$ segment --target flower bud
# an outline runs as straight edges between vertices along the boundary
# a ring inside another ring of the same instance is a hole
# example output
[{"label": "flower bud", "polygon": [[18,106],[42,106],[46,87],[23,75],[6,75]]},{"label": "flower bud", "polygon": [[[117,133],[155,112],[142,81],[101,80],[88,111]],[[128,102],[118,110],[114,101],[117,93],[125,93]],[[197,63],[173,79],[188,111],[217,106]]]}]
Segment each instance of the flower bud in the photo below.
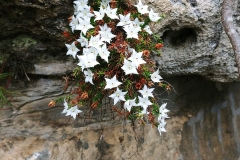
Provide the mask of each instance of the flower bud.
[{"label": "flower bud", "polygon": [[82,100],[83,98],[83,100],[88,98],[88,93],[87,92],[83,92],[80,97]]},{"label": "flower bud", "polygon": [[54,100],[51,100],[48,105],[50,107],[54,107],[56,103]]},{"label": "flower bud", "polygon": [[150,53],[150,51],[148,50],[144,50],[142,51],[143,55],[143,56],[148,57],[149,57]]},{"label": "flower bud", "polygon": [[155,46],[156,49],[161,49],[164,45],[161,43],[157,43]]},{"label": "flower bud", "polygon": [[95,102],[91,104],[91,108],[93,108],[93,109],[97,107],[99,103],[100,102]]}]

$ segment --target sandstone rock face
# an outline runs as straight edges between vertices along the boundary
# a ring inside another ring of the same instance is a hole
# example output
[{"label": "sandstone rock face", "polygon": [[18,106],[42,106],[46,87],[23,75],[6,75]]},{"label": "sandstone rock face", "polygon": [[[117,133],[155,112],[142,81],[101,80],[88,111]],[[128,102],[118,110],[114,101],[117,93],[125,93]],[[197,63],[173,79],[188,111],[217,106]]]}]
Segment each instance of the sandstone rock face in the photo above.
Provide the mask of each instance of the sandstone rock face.
[{"label": "sandstone rock face", "polygon": [[[222,159],[236,159],[240,158],[239,112],[240,86],[239,82],[231,82],[239,80],[232,49],[221,23],[221,1],[215,0],[199,1],[189,0],[148,0],[147,3],[157,11],[164,14],[166,18],[160,23],[151,28],[164,39],[164,46],[161,57],[155,57],[157,63],[164,78],[174,87],[176,91],[164,92],[158,90],[160,103],[167,102],[171,117],[167,122],[167,132],[160,136],[156,129],[148,125],[143,128],[137,123],[133,127],[131,122],[119,120],[117,116],[114,121],[109,122],[112,113],[108,113],[102,120],[94,116],[96,111],[92,112],[93,118],[85,120],[80,119],[74,120],[61,114],[63,107],[61,103],[51,109],[47,105],[51,99],[68,94],[68,90],[62,91],[66,84],[63,77],[67,77],[69,72],[76,66],[76,62],[66,55],[65,41],[62,35],[62,31],[67,28],[67,18],[72,15],[72,1],[66,0],[55,0],[51,1],[37,0],[33,1],[23,0],[0,1],[0,37],[0,55],[5,54],[11,57],[9,62],[4,64],[9,68],[14,68],[15,73],[11,83],[1,81],[1,85],[9,84],[9,89],[21,93],[9,98],[15,107],[4,106],[0,108],[0,159],[7,160],[34,160],[64,160],[68,159],[99,160],[117,159],[121,160],[134,159],[165,160],[188,160],[197,159],[201,160]],[[235,18],[238,26],[237,8]]]},{"label": "sandstone rock face", "polygon": [[[171,91],[162,95],[161,100],[168,103],[168,107],[171,111],[170,116],[171,118],[167,120],[167,133],[164,133],[160,136],[157,130],[148,125],[142,127],[137,123],[135,123],[134,129],[131,122],[116,119],[110,122],[105,120],[98,123],[96,118],[84,120],[80,118],[74,121],[72,118],[65,117],[62,113],[63,107],[60,103],[56,107],[50,108],[46,105],[54,96],[47,98],[40,98],[24,104],[12,113],[9,109],[1,110],[0,123],[1,128],[0,135],[0,145],[2,149],[0,152],[1,158],[6,159],[38,159],[50,160],[79,159],[89,160],[96,159],[133,159],[148,159],[155,160],[160,159],[183,160],[200,159],[204,160],[219,159],[238,159],[240,154],[239,149],[240,140],[239,129],[239,89],[240,85],[239,82],[231,83],[217,83],[209,81],[197,76],[186,76],[182,77],[174,77],[166,80],[172,84],[177,92]],[[158,92],[163,93],[160,89]]]}]

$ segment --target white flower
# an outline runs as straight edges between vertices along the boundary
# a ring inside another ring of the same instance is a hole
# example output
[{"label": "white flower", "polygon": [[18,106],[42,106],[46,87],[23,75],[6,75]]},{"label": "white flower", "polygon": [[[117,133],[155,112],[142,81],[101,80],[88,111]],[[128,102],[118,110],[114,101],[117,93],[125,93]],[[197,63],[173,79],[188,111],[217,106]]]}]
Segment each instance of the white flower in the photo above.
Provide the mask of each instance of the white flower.
[{"label": "white flower", "polygon": [[141,29],[140,25],[144,24],[144,22],[140,22],[138,18],[135,18],[134,22],[133,20],[132,23],[133,26],[138,32],[142,30]]},{"label": "white flower", "polygon": [[64,111],[63,109],[62,114],[67,113],[68,108],[69,108],[67,103],[65,99],[64,100]]},{"label": "white flower", "polygon": [[79,107],[77,106],[73,106],[75,107],[71,107],[71,108],[67,110],[66,116],[70,116],[69,115],[73,117],[75,119],[77,114],[83,112],[77,108]]},{"label": "white flower", "polygon": [[94,28],[90,23],[90,18],[85,18],[83,19],[79,18],[79,25],[74,29],[77,30],[81,30],[85,36],[87,31],[88,30],[92,28]]},{"label": "white flower", "polygon": [[[87,49],[89,49],[88,53],[89,51],[88,55],[89,53],[95,55],[93,56],[97,57],[99,52],[97,51],[99,50],[94,47],[90,47]],[[97,45],[97,47],[98,47],[98,46]]]},{"label": "white flower", "polygon": [[77,17],[76,19],[75,16],[72,16],[72,20],[69,24],[71,27],[73,33],[74,31],[74,29],[79,25]]},{"label": "white flower", "polygon": [[[85,55],[90,54],[92,54],[96,57],[97,57],[98,53],[98,50],[97,49],[93,47],[88,47],[90,48],[83,48],[83,54],[87,54]],[[96,59],[96,58],[95,58],[95,59]]]},{"label": "white flower", "polygon": [[164,112],[165,113],[170,111],[167,109],[166,108],[167,103],[162,104],[159,108],[159,109],[161,113]]},{"label": "white flower", "polygon": [[112,79],[105,78],[106,82],[106,85],[104,89],[111,89],[117,87],[121,84],[123,84],[116,79],[116,74]]},{"label": "white flower", "polygon": [[147,24],[144,29],[147,33],[151,35],[152,33],[152,32],[149,26]]},{"label": "white flower", "polygon": [[101,5],[102,8],[107,8],[108,3],[109,5],[110,0],[102,0]]},{"label": "white flower", "polygon": [[166,123],[165,121],[161,121],[160,123],[159,121],[158,129],[160,136],[161,134],[161,132],[166,132],[166,131],[165,127]]},{"label": "white flower", "polygon": [[100,48],[98,49],[99,53],[99,56],[107,62],[108,62],[108,58],[110,53],[107,48],[106,44],[105,44]]},{"label": "white flower", "polygon": [[106,22],[103,26],[100,26],[100,30],[103,32],[104,32],[110,29],[111,32],[111,28],[107,26]]},{"label": "white flower", "polygon": [[77,15],[77,5],[75,4],[73,5],[74,9],[74,15]]},{"label": "white flower", "polygon": [[104,24],[104,26],[100,26],[101,31],[99,31],[99,32],[101,36],[101,41],[105,41],[109,43],[110,43],[111,39],[117,36],[111,33],[111,28],[108,27],[107,24]]},{"label": "white flower", "polygon": [[167,103],[162,104],[159,108],[159,112],[160,114],[158,118],[160,120],[167,118],[169,118],[167,114],[167,112],[169,112],[168,108],[167,110],[166,107]]},{"label": "white flower", "polygon": [[159,81],[163,78],[159,75],[159,68],[158,70],[151,74],[150,73],[151,77],[151,80],[154,82],[161,82]]},{"label": "white flower", "polygon": [[108,97],[110,97],[114,99],[114,106],[118,101],[123,100],[121,101],[126,101],[124,97],[124,95],[128,92],[122,92],[122,90],[119,90],[118,86],[116,91],[117,92],[115,92]]},{"label": "white flower", "polygon": [[155,22],[159,20],[159,19],[162,17],[158,16],[158,13],[154,13],[152,9],[151,9],[149,13],[149,17],[151,21]]},{"label": "white flower", "polygon": [[81,47],[88,46],[88,41],[85,37],[81,35],[79,39],[76,40],[81,44]]},{"label": "white flower", "polygon": [[140,64],[142,64],[147,63],[141,58],[142,56],[142,52],[138,52],[138,54],[133,48],[133,50],[132,54],[130,58],[127,59],[130,60],[136,65],[137,68]]},{"label": "white flower", "polygon": [[93,11],[95,15],[96,16],[94,21],[98,20],[102,20],[105,14],[105,11],[102,7],[101,5],[100,8],[99,12],[95,11]]},{"label": "white flower", "polygon": [[108,4],[107,7],[105,11],[105,12],[109,18],[114,19],[119,19],[119,18],[116,13],[117,12],[117,8],[113,9],[112,10]]},{"label": "white flower", "polygon": [[89,6],[87,5],[88,1],[88,0],[79,0],[72,2],[76,4],[76,7],[77,11],[80,11]]},{"label": "white flower", "polygon": [[90,18],[94,16],[95,15],[91,13],[90,10],[90,6],[88,6],[78,12],[77,13],[76,17],[79,18],[83,19],[88,18]]},{"label": "white flower", "polygon": [[132,24],[124,26],[124,29],[127,34],[127,38],[134,38],[138,39],[138,30],[136,30],[135,26],[134,28]]},{"label": "white flower", "polygon": [[87,71],[84,71],[85,78],[85,82],[91,82],[89,83],[93,84],[92,79],[93,79],[93,75],[94,75],[90,69],[87,69]]},{"label": "white flower", "polygon": [[169,118],[167,114],[167,112],[169,112],[168,108],[167,110],[166,107],[167,103],[162,104],[159,108],[159,114],[160,112],[158,119],[159,124],[158,129],[161,136],[161,132],[166,132],[165,128],[164,128],[166,124],[165,119],[165,118]]},{"label": "white flower", "polygon": [[136,65],[132,62],[129,61],[124,58],[124,64],[121,68],[123,69],[126,75],[129,74],[138,74],[137,70],[136,69]]},{"label": "white flower", "polygon": [[149,13],[148,8],[148,6],[147,5],[143,5],[141,1],[141,0],[139,0],[139,2],[137,5],[133,5],[137,7],[138,12],[142,14]]},{"label": "white flower", "polygon": [[71,45],[67,44],[65,44],[68,49],[66,56],[67,55],[71,55],[75,58],[76,58],[77,52],[80,50],[75,46],[75,42],[74,41]]},{"label": "white flower", "polygon": [[131,109],[133,106],[137,106],[136,102],[135,104],[135,99],[137,98],[135,98],[131,100],[127,100],[124,104],[124,108],[128,110],[129,111],[131,111]]},{"label": "white flower", "polygon": [[139,101],[138,105],[143,107],[143,111],[142,112],[143,114],[147,113],[147,107],[150,105],[152,105],[151,101],[149,101],[148,97],[143,97],[143,98],[138,96],[139,100]]},{"label": "white flower", "polygon": [[94,54],[90,53],[89,54],[85,54],[77,57],[80,59],[80,63],[76,64],[82,67],[83,66],[86,68],[94,67],[95,65],[99,64],[96,60],[96,56]]},{"label": "white flower", "polygon": [[100,41],[100,35],[99,34],[95,36],[91,36],[89,43],[89,46],[96,47],[94,48],[99,48],[103,43],[101,39]]},{"label": "white flower", "polygon": [[79,60],[79,63],[77,65],[81,67],[82,71],[86,68],[85,63],[84,65],[84,61],[82,61],[82,59],[83,55],[79,56],[78,54],[77,56]]},{"label": "white flower", "polygon": [[125,16],[121,14],[119,14],[120,20],[120,22],[116,25],[119,26],[124,26],[131,23],[130,14],[131,13],[128,14]]},{"label": "white flower", "polygon": [[82,6],[86,7],[88,3],[88,0],[77,0],[72,3],[74,3],[78,6]]},{"label": "white flower", "polygon": [[134,27],[138,27],[143,24],[144,24],[144,22],[140,22],[138,18],[135,18],[134,22],[133,20],[132,23]]},{"label": "white flower", "polygon": [[144,97],[154,97],[152,93],[152,90],[153,92],[154,88],[148,88],[144,83],[144,86],[142,90],[139,90],[139,91],[142,95]]}]

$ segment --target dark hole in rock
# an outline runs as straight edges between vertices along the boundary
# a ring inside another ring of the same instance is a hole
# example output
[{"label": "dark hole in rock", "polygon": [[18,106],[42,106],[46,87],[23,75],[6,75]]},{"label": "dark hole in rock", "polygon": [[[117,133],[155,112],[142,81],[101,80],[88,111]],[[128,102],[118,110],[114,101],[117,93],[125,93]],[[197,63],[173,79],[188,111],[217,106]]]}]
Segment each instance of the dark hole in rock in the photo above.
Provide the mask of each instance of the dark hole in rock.
[{"label": "dark hole in rock", "polygon": [[192,7],[196,7],[197,5],[197,1],[195,0],[188,0],[188,3],[190,3]]},{"label": "dark hole in rock", "polygon": [[174,30],[169,30],[165,32],[164,33],[162,37],[163,40],[165,44],[169,44],[173,46],[177,46],[182,45],[186,43],[196,43],[197,41],[197,35],[194,29],[192,28],[184,28],[176,31]]}]

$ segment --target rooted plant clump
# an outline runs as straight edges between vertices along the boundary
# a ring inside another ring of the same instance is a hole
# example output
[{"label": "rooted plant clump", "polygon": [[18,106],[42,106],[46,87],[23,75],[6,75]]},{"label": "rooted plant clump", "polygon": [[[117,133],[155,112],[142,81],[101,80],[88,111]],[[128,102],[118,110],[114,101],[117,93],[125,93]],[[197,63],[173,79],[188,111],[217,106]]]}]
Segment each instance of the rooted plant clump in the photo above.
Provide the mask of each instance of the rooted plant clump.
[{"label": "rooted plant clump", "polygon": [[[154,84],[159,83],[159,86],[167,87],[161,82],[162,78],[159,74],[159,69],[155,70],[156,66],[151,57],[152,52],[159,54],[159,51],[163,46],[161,39],[152,32],[148,23],[159,22],[162,17],[151,9],[146,5],[142,4],[141,0],[137,5],[131,5],[128,1],[122,0],[98,0],[94,1],[82,0],[74,1],[74,15],[69,18],[69,31],[65,31],[64,34],[70,44],[65,44],[68,50],[67,54],[79,60],[78,64],[78,68],[74,70],[73,75],[78,82],[77,86],[70,97],[63,99],[65,108],[62,113],[66,113],[66,116],[70,115],[75,119],[78,114],[84,114],[79,108],[83,105],[88,105],[90,109],[100,108],[102,103],[102,98],[109,97],[113,99],[112,110],[119,112],[127,118],[133,120],[148,121],[154,126],[158,127],[159,132],[166,132],[165,127],[165,118],[168,118],[166,106],[166,103],[159,106],[156,101],[153,91]],[[49,105],[52,106],[53,102]]]}]

